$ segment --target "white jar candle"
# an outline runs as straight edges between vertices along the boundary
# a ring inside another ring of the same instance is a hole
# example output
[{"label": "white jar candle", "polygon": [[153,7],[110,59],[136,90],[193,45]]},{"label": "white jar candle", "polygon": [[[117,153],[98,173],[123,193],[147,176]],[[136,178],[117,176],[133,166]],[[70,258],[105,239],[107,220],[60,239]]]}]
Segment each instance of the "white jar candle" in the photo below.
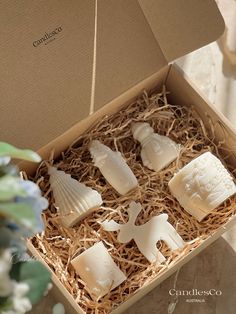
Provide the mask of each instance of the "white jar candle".
[{"label": "white jar candle", "polygon": [[218,158],[208,151],[190,162],[179,171],[168,183],[171,192],[179,202],[182,207],[199,221],[200,221],[229,197],[236,193],[236,187],[230,174]]}]

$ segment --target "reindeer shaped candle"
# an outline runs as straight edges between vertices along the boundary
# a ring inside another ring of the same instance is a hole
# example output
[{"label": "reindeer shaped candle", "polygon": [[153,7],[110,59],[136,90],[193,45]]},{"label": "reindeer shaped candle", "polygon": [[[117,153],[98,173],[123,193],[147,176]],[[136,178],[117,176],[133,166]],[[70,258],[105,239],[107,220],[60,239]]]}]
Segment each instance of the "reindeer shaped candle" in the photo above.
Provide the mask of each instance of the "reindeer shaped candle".
[{"label": "reindeer shaped candle", "polygon": [[169,182],[169,187],[171,192],[176,198],[184,209],[199,221],[203,219],[214,209],[220,205],[226,199],[236,193],[236,187],[231,176],[219,159],[209,152],[206,152],[190,162],[177,173]]},{"label": "reindeer shaped candle", "polygon": [[138,182],[134,174],[125,161],[120,152],[116,152],[112,151],[109,147],[101,143],[97,140],[93,140],[90,145],[89,149],[94,162],[95,166],[99,168],[102,174],[105,178],[110,184],[119,194],[124,195],[134,188],[138,186]]},{"label": "reindeer shaped candle", "polygon": [[133,137],[140,142],[142,147],[141,154],[142,161],[145,166],[152,170],[159,171],[167,166],[178,157],[180,149],[180,145],[175,143],[175,142],[166,136],[160,135],[154,132],[153,128],[147,123],[138,122],[133,125],[132,128]]},{"label": "reindeer shaped candle", "polygon": [[146,223],[140,226],[135,226],[135,221],[140,212],[142,208],[140,203],[131,202],[130,206],[128,210],[129,217],[129,221],[125,224],[117,224],[114,220],[108,221],[104,221],[102,225],[105,231],[119,231],[118,238],[119,243],[128,243],[133,239],[137,245],[141,253],[147,258],[150,263],[160,264],[165,261],[165,258],[156,246],[157,241],[163,240],[167,244],[171,250],[182,248],[184,246],[184,242],[174,228],[168,221],[168,214],[161,214],[152,218]]}]

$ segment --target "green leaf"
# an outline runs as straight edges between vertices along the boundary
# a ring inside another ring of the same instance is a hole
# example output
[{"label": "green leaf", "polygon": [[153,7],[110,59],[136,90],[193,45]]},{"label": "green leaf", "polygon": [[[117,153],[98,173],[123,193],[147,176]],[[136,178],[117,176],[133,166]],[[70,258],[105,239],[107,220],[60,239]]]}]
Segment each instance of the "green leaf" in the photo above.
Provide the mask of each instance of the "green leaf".
[{"label": "green leaf", "polygon": [[2,215],[5,217],[9,218],[15,222],[20,224],[27,228],[29,230],[35,231],[34,230],[35,226],[36,228],[37,222],[34,213],[29,205],[24,203],[0,203],[0,215]]},{"label": "green leaf", "polygon": [[10,298],[8,297],[0,297],[0,313],[2,313],[2,311],[7,311],[12,309],[12,302]]},{"label": "green leaf", "polygon": [[8,298],[9,297],[0,297],[0,305],[1,305],[5,304]]},{"label": "green leaf", "polygon": [[20,177],[20,173],[18,167],[14,165],[10,164],[3,166],[0,165],[0,177],[4,177],[2,176],[7,175],[14,177],[18,177],[18,178]]},{"label": "green leaf", "polygon": [[31,302],[33,304],[37,303],[42,297],[47,289],[49,283],[51,279],[51,273],[47,270],[45,266],[44,266],[38,261],[32,260],[20,263],[19,274],[18,279],[20,282],[24,282],[28,284],[29,286],[29,291],[27,295]]},{"label": "green leaf", "polygon": [[11,241],[13,237],[13,235],[11,231],[6,227],[4,226],[0,226],[0,249],[2,248],[6,248],[10,246]]},{"label": "green leaf", "polygon": [[26,262],[21,261],[20,262],[14,263],[13,262],[12,267],[10,271],[10,278],[13,279],[18,282],[20,281],[20,272],[21,266]]},{"label": "green leaf", "polygon": [[27,194],[24,188],[20,185],[21,179],[19,178],[13,177],[9,175],[6,175],[0,178],[0,201],[5,201],[10,200],[17,196],[20,196],[25,197]]},{"label": "green leaf", "polygon": [[3,156],[8,156],[14,158],[26,160],[35,162],[39,162],[41,161],[41,157],[36,153],[30,150],[26,149],[19,149],[9,144],[4,142],[0,142],[0,157]]}]

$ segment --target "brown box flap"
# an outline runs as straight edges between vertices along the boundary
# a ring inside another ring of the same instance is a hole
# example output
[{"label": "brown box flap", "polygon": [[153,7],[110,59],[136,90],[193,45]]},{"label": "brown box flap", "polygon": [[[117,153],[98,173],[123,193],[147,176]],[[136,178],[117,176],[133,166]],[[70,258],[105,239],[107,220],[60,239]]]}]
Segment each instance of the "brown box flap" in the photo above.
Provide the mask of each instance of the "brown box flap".
[{"label": "brown box flap", "polygon": [[1,36],[0,47],[0,88],[1,92],[0,109],[0,128],[1,140],[8,141],[16,145],[37,149],[51,141],[77,122],[87,116],[90,110],[92,79],[94,60],[94,43],[95,25],[97,25],[95,99],[95,110],[147,77],[164,67],[168,61],[197,48],[215,39],[223,29],[222,19],[213,0],[191,0],[187,1],[155,0],[98,0],[96,12],[96,1],[88,0],[49,0],[19,0],[6,1],[0,0],[0,32]]},{"label": "brown box flap", "polygon": [[197,49],[215,40],[220,37],[224,30],[224,21],[215,2],[215,1],[210,0],[139,0],[138,1],[141,7],[157,41],[167,61],[169,62]]}]

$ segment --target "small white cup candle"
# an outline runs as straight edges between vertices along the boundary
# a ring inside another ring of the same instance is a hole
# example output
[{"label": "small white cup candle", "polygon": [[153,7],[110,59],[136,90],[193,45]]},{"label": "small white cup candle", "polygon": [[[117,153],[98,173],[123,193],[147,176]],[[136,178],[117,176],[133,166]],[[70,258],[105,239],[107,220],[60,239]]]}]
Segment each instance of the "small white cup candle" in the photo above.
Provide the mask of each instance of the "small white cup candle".
[{"label": "small white cup candle", "polygon": [[114,262],[108,251],[104,245],[102,240],[94,245],[72,260],[71,263],[77,273],[85,283],[85,288],[94,300],[96,300],[104,296],[110,291],[114,289],[127,279],[125,275]]},{"label": "small white cup candle", "polygon": [[190,162],[177,173],[169,182],[169,187],[171,192],[179,202],[182,207],[199,221],[203,219],[214,209],[231,196],[236,193],[236,187],[231,176],[219,159],[209,152],[206,152]]}]

